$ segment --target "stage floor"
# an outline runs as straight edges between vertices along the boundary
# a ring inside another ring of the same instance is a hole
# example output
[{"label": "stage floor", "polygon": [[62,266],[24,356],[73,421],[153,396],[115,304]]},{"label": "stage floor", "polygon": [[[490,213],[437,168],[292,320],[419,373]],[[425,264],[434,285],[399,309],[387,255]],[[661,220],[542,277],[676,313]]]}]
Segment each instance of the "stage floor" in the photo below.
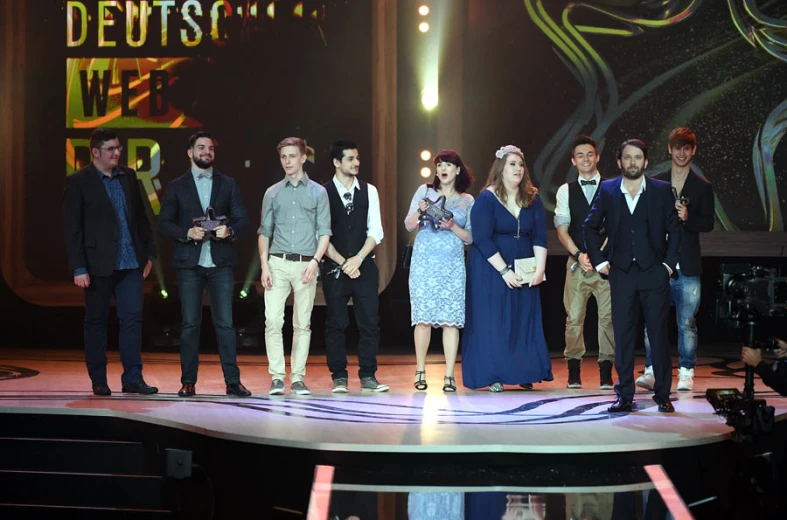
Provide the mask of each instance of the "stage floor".
[{"label": "stage floor", "polygon": [[[350,366],[350,394],[332,395],[330,375],[323,356],[310,357],[306,381],[314,393],[310,396],[291,395],[277,396],[267,396],[270,381],[264,356],[239,355],[242,381],[255,394],[249,398],[226,397],[217,355],[202,355],[197,397],[186,399],[178,398],[180,370],[178,354],[147,353],[143,355],[145,382],[159,387],[161,393],[150,397],[120,394],[120,366],[116,353],[110,353],[109,384],[114,393],[111,397],[92,396],[81,351],[4,349],[0,354],[0,413],[39,413],[121,417],[234,441],[316,450],[389,453],[596,453],[670,449],[726,441],[731,431],[704,398],[706,388],[743,388],[743,365],[737,360],[709,357],[699,358],[695,378],[695,392],[672,392],[676,414],[659,414],[649,392],[638,391],[633,414],[611,415],[605,410],[614,399],[614,391],[599,391],[596,359],[585,358],[583,374],[584,390],[567,390],[565,364],[561,358],[553,358],[555,381],[535,385],[533,392],[510,386],[501,395],[461,388],[461,365],[457,365],[458,393],[442,393],[442,355],[431,355],[427,367],[428,391],[419,393],[413,389],[414,356],[380,356],[377,379],[391,386],[391,392],[377,394],[359,391],[356,365]],[[778,419],[787,415],[787,401],[757,382],[756,390],[775,408]],[[643,368],[643,359],[637,359],[638,374]]]}]

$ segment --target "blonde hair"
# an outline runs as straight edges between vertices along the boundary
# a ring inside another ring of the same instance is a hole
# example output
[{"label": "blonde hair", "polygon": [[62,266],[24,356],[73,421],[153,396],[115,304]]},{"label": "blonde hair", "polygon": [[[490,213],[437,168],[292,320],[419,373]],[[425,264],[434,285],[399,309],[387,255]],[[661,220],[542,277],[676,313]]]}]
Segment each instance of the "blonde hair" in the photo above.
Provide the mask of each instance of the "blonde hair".
[{"label": "blonde hair", "polygon": [[529,207],[539,190],[532,184],[530,174],[525,163],[524,155],[520,152],[515,151],[507,153],[503,158],[496,158],[490,169],[488,177],[484,189],[492,187],[495,195],[506,205],[508,195],[502,181],[502,173],[509,155],[518,155],[523,160],[524,173],[524,177],[517,190],[516,202],[518,206],[525,208]]},{"label": "blonde hair", "polygon": [[277,152],[280,153],[283,148],[287,146],[295,146],[299,148],[301,155],[307,155],[307,144],[305,140],[298,137],[288,137],[283,140],[278,144],[277,148]]}]

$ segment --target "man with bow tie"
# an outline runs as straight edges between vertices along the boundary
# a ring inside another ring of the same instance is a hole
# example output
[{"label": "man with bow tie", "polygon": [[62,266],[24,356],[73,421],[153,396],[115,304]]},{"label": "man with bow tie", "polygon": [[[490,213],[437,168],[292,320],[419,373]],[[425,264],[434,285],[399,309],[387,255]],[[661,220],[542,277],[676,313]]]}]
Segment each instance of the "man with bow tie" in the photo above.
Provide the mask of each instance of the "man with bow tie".
[{"label": "man with bow tie", "polygon": [[572,143],[572,164],[577,168],[578,179],[560,186],[556,195],[555,224],[560,242],[569,254],[566,269],[566,279],[564,287],[564,304],[567,315],[566,323],[564,356],[567,362],[569,372],[567,388],[582,388],[581,373],[581,360],[586,350],[584,338],[584,325],[587,304],[591,295],[595,297],[598,310],[598,334],[600,382],[600,389],[612,389],[614,384],[612,377],[615,344],[612,324],[610,286],[608,281],[596,272],[587,255],[582,226],[591,208],[598,186],[602,179],[597,169],[599,158],[595,141],[586,135],[578,135]]},{"label": "man with bow tie", "polygon": [[360,160],[358,147],[353,141],[341,140],[331,145],[330,156],[336,172],[332,180],[324,184],[330,204],[332,234],[326,255],[329,260],[325,262],[323,285],[327,313],[326,330],[326,349],[328,366],[333,378],[332,393],[348,393],[348,380],[345,330],[349,326],[348,303],[352,297],[355,319],[361,335],[358,345],[359,375],[362,390],[385,392],[390,388],[378,382],[375,375],[377,368],[377,355],[380,339],[378,308],[379,273],[374,260],[373,250],[382,240],[384,235],[381,220],[379,194],[374,186],[358,179]]},{"label": "man with bow tie", "polygon": [[[180,353],[182,371],[180,397],[194,397],[199,362],[198,358],[203,294],[206,288],[210,298],[211,312],[227,394],[246,398],[251,394],[240,381],[240,374],[236,359],[236,333],[233,323],[232,309],[234,280],[234,266],[238,258],[234,243],[239,233],[244,231],[249,222],[238,186],[234,179],[221,174],[213,165],[217,143],[210,133],[198,132],[190,137],[187,152],[191,164],[187,172],[170,182],[164,194],[158,221],[158,231],[173,240],[173,266],[176,271],[182,312],[182,323]],[[212,230],[202,227],[198,219],[207,215],[210,207],[216,217],[225,217],[226,221]]]}]

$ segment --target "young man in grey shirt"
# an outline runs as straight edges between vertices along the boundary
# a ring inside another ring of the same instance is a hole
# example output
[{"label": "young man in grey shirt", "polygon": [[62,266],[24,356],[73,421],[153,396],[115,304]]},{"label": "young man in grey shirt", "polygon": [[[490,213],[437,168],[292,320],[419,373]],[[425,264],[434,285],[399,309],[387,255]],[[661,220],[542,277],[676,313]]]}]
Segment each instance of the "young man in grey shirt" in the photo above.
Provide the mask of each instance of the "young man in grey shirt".
[{"label": "young man in grey shirt", "polygon": [[258,247],[261,265],[261,283],[265,291],[264,295],[266,324],[265,333],[266,349],[272,381],[269,395],[284,394],[285,363],[282,332],[285,306],[290,293],[294,293],[293,324],[293,340],[291,356],[291,391],[298,395],[310,395],[310,391],[304,382],[306,362],[308,357],[311,333],[310,324],[316,289],[319,266],[330,242],[331,224],[329,201],[325,188],[310,179],[303,169],[307,156],[306,141],[295,136],[282,140],[277,147],[285,178],[269,188],[264,195],[261,213],[261,224],[258,230]]}]

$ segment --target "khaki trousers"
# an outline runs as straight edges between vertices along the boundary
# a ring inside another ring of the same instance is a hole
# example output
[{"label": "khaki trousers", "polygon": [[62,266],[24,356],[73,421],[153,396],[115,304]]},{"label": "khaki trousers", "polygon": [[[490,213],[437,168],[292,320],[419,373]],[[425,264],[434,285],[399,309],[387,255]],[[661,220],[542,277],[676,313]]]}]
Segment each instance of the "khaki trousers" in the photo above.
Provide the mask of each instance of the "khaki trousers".
[{"label": "khaki trousers", "polygon": [[273,282],[273,288],[264,291],[265,315],[265,341],[270,373],[273,379],[285,380],[286,374],[282,329],[284,324],[284,316],[286,301],[292,291],[294,295],[293,320],[293,340],[291,354],[291,382],[303,381],[306,370],[306,364],[309,352],[311,332],[310,325],[317,284],[316,279],[308,284],[303,284],[301,274],[308,262],[289,261],[282,258],[270,256],[268,262]]},{"label": "khaki trousers", "polygon": [[564,289],[564,305],[567,316],[566,322],[564,355],[566,359],[581,359],[586,351],[584,337],[584,325],[587,303],[591,295],[595,297],[598,309],[598,329],[599,361],[614,361],[614,338],[612,322],[610,286],[608,281],[603,279],[596,271],[585,273],[578,266],[573,273],[570,268],[575,262],[574,258],[569,257],[566,267],[566,277]]}]

